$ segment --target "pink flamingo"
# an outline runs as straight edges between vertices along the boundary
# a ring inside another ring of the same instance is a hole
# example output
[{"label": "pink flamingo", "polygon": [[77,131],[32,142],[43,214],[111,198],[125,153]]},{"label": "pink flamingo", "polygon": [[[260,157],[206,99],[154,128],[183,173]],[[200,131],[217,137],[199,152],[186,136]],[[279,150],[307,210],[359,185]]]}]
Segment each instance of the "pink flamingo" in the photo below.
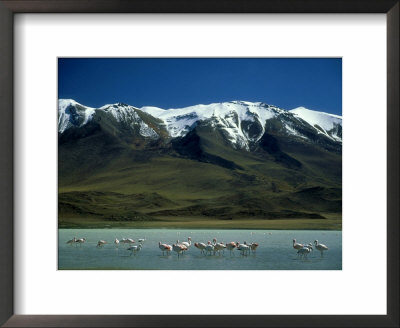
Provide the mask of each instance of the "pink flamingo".
[{"label": "pink flamingo", "polygon": [[172,250],[172,246],[167,244],[162,244],[164,243],[159,242],[159,247],[160,249],[163,253],[164,256],[164,252],[167,252],[167,255],[169,255],[171,250]]}]

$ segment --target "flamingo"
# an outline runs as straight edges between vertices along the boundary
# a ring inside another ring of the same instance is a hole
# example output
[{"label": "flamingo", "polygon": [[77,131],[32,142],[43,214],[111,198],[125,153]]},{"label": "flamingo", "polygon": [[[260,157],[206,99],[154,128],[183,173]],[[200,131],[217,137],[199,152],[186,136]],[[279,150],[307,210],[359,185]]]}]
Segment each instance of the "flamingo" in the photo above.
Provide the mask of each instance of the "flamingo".
[{"label": "flamingo", "polygon": [[123,237],[120,241],[120,243],[124,244],[128,243],[128,239],[124,238]]},{"label": "flamingo", "polygon": [[296,239],[293,239],[293,248],[298,250],[303,248],[304,246],[305,245],[296,242]]},{"label": "flamingo", "polygon": [[214,253],[218,251],[219,255],[221,250],[222,250],[223,252],[226,247],[226,245],[222,243],[217,243],[217,239],[215,238],[213,239]]},{"label": "flamingo", "polygon": [[239,251],[241,251],[242,255],[247,255],[247,254],[250,250],[250,248],[245,241],[243,244],[239,244],[239,241],[238,243],[237,241],[236,246]]},{"label": "flamingo", "polygon": [[176,253],[177,251],[177,253],[179,259],[180,254],[186,250],[187,250],[187,247],[183,245],[179,244],[174,244],[173,243],[172,248]]},{"label": "flamingo", "polygon": [[307,245],[304,246],[307,247],[309,249],[311,250],[309,251],[313,251],[313,248],[312,243],[310,243]]},{"label": "flamingo", "polygon": [[315,240],[314,242],[316,249],[320,251],[321,255],[322,256],[323,256],[323,252],[329,249],[328,248],[326,245],[322,244],[319,243],[318,240]]},{"label": "flamingo", "polygon": [[167,255],[169,255],[171,250],[172,250],[172,246],[167,244],[162,244],[160,241],[159,243],[159,247],[163,253],[163,256],[165,251],[167,252]]},{"label": "flamingo", "polygon": [[229,250],[231,255],[232,255],[232,251],[236,248],[236,244],[233,242],[228,243],[226,244],[226,248]]},{"label": "flamingo", "polygon": [[214,249],[214,245],[211,244],[211,241],[208,241],[208,244],[206,246],[205,251],[207,254],[208,252],[210,256],[212,251],[213,252],[214,252],[215,255]]},{"label": "flamingo", "polygon": [[143,238],[141,238],[139,239],[138,240],[139,243],[145,243],[143,242],[147,239]]},{"label": "flamingo", "polygon": [[122,238],[120,241],[120,243],[127,244],[132,244],[136,242],[132,239],[128,238]]},{"label": "flamingo", "polygon": [[313,247],[311,243],[310,243],[306,245],[305,244],[303,248],[299,249],[297,253],[298,255],[302,255],[305,256],[313,251]]},{"label": "flamingo", "polygon": [[103,240],[99,240],[96,247],[103,247],[106,243],[107,245],[107,242]]},{"label": "flamingo", "polygon": [[131,246],[126,249],[129,251],[131,251],[130,257],[132,254],[136,255],[139,250],[140,252],[141,247],[142,249],[142,244],[138,244],[140,245]]},{"label": "flamingo", "polygon": [[205,247],[206,249],[206,244],[205,244],[201,242],[199,243],[194,243],[194,246],[199,249],[200,249],[201,253],[204,253]]},{"label": "flamingo", "polygon": [[118,247],[120,243],[120,242],[116,237],[114,243],[116,246],[117,247]]},{"label": "flamingo", "polygon": [[252,242],[250,246],[249,246],[251,251],[254,253],[255,253],[257,248],[259,245],[258,243]]},{"label": "flamingo", "polygon": [[188,242],[182,242],[181,245],[183,245],[187,247],[189,250],[189,246],[190,247],[192,243],[191,242],[191,237],[188,237]]},{"label": "flamingo", "polygon": [[303,257],[307,257],[307,256],[312,250],[306,246],[302,248],[297,251],[297,254]]},{"label": "flamingo", "polygon": [[75,242],[75,243],[79,243],[80,245],[81,246],[84,242],[85,244],[86,238],[79,238],[81,239],[77,239]]},{"label": "flamingo", "polygon": [[67,241],[66,243],[71,245],[76,243],[77,240],[75,236],[73,239]]},{"label": "flamingo", "polygon": [[176,242],[176,245],[182,246],[183,247],[183,251],[182,254],[186,254],[184,253],[188,250],[188,246],[186,245],[188,245],[190,246],[191,244],[189,245],[189,244],[190,243],[184,242],[180,242],[178,239]]}]

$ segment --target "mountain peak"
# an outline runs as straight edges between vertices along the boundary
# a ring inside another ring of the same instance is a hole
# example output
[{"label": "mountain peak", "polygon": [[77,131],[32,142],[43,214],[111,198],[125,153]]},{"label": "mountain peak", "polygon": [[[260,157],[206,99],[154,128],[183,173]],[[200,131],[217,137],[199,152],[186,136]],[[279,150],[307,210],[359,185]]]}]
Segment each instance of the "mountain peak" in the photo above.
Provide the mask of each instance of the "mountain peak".
[{"label": "mountain peak", "polygon": [[320,111],[312,110],[302,106],[301,106],[288,111],[290,112],[301,115],[300,114],[304,113],[305,116],[307,112],[308,113],[311,115],[313,115],[310,113],[317,113],[321,115],[325,115],[333,117],[338,119],[342,119],[342,116],[334,114],[324,112]]},{"label": "mountain peak", "polygon": [[90,120],[94,113],[96,109],[89,107],[85,106],[79,103],[72,99],[59,99],[58,107],[59,117],[58,124],[59,128],[59,132],[63,133],[67,129],[73,126],[80,127],[86,124]]},{"label": "mountain peak", "polygon": [[102,105],[104,106],[99,107],[99,109],[110,109],[115,108],[113,109],[124,108],[136,109],[138,108],[125,103],[117,102],[117,103]]},{"label": "mountain peak", "polygon": [[[196,105],[180,108],[165,109],[147,106],[139,108],[120,102],[105,105],[96,109],[82,105],[71,99],[59,99],[59,132],[63,132],[71,126],[80,127],[86,124],[95,115],[96,111],[101,111],[112,116],[117,122],[133,127],[138,124],[142,126],[140,135],[155,138],[157,134],[150,126],[158,125],[157,129],[165,130],[171,138],[183,137],[200,123],[220,132],[233,148],[249,150],[266,133],[272,133],[269,129],[273,128],[277,131],[291,137],[305,140],[309,138],[304,128],[309,129],[313,134],[322,135],[336,142],[341,142],[341,130],[342,120],[340,116],[312,110],[303,107],[299,107],[289,111],[261,102],[253,102],[238,100],[226,102]],[[158,120],[151,123],[147,124],[142,120],[143,113]]]},{"label": "mountain peak", "polygon": [[60,99],[58,100],[59,104],[69,104],[73,103],[73,104],[77,103],[75,100],[71,99]]}]

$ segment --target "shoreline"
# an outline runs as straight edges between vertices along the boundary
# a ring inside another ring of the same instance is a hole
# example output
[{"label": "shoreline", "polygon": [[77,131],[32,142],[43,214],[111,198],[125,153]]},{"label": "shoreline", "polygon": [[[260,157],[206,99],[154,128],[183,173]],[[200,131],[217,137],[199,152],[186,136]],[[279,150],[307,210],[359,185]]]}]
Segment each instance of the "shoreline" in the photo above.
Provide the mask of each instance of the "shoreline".
[{"label": "shoreline", "polygon": [[59,218],[58,225],[58,229],[186,229],[199,230],[203,229],[208,230],[314,230],[337,231],[342,231],[342,218],[337,216],[324,219],[305,219],[301,218],[297,219],[278,219],[274,220],[252,219],[220,220],[196,217],[188,218],[177,217],[171,218],[163,218],[152,221],[104,221],[91,217],[83,219],[75,217],[67,218]]},{"label": "shoreline", "polygon": [[157,230],[155,229],[164,230],[261,230],[282,231],[286,231],[284,230],[291,231],[331,231],[342,232],[342,229],[338,230],[339,229],[324,229],[320,228],[310,229],[292,229],[288,228],[284,229],[274,228],[221,228],[186,228],[188,227],[180,228],[173,228],[157,227],[159,228],[153,227],[58,227],[58,230],[70,230],[89,229],[87,230],[94,229],[120,229],[149,230]]},{"label": "shoreline", "polygon": [[333,228],[326,228],[318,226],[316,227],[308,227],[302,228],[284,227],[280,226],[276,227],[239,227],[235,226],[231,227],[199,227],[171,226],[167,227],[163,226],[104,226],[83,226],[70,226],[64,225],[62,226],[58,226],[58,230],[66,229],[75,230],[84,229],[126,229],[149,230],[153,229],[168,230],[272,230],[270,231],[277,230],[281,231],[284,230],[311,231],[342,231],[342,229]]}]

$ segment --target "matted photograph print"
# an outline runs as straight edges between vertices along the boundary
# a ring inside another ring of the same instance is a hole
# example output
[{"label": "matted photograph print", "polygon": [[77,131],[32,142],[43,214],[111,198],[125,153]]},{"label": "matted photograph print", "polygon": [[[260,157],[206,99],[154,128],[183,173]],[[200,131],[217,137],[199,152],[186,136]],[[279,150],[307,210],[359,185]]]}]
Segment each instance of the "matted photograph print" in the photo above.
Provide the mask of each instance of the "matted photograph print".
[{"label": "matted photograph print", "polygon": [[58,269],[63,270],[342,270],[342,58],[58,58]]}]

